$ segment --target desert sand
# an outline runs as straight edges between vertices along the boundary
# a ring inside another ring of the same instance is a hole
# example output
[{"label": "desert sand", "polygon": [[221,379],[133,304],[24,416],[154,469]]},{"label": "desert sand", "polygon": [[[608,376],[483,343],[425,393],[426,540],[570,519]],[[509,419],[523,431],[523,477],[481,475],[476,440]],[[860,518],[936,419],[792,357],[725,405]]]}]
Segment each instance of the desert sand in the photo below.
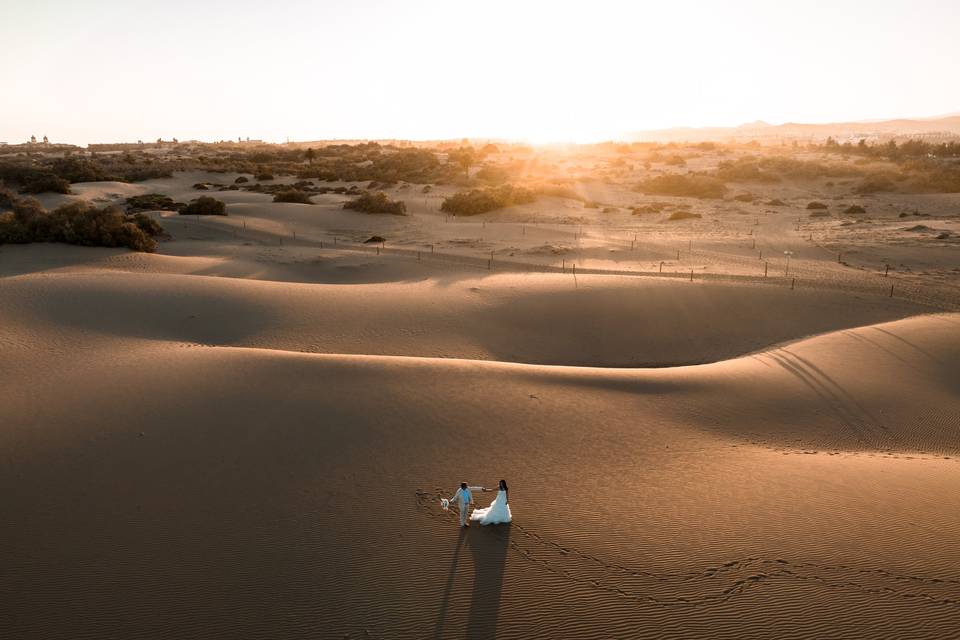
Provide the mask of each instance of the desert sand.
[{"label": "desert sand", "polygon": [[[807,218],[801,207],[812,195],[780,185],[767,194],[797,201],[786,208],[726,203],[676,225],[551,198],[462,221],[437,211],[444,189],[408,197],[409,217],[369,216],[341,209],[342,196],[315,196],[316,205],[274,204],[266,194],[221,191],[229,216],[200,220],[155,213],[171,235],[156,254],[53,245],[0,246],[0,478],[5,494],[0,530],[0,629],[10,638],[960,638],[960,307],[955,240],[914,239],[893,203],[870,227],[893,229],[891,237]],[[493,488],[501,477],[511,484],[512,525],[458,530],[455,514],[439,507],[462,480]],[[48,207],[74,196],[106,202],[156,191],[186,200],[199,180],[230,182],[234,176],[189,174],[137,184],[74,184],[76,196],[44,195]],[[592,197],[623,207],[638,198],[598,184]],[[928,204],[944,213],[958,204],[956,197]],[[876,212],[890,196],[874,196]]]}]

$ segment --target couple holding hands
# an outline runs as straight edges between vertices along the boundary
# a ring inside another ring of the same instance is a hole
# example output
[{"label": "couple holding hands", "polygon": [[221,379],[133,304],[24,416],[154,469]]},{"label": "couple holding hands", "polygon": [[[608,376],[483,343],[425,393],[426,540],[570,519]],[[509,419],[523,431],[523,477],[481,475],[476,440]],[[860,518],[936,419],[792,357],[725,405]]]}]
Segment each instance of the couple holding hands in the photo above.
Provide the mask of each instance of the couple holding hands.
[{"label": "couple holding hands", "polygon": [[469,512],[470,508],[474,503],[472,491],[488,492],[493,490],[478,486],[468,486],[466,482],[462,482],[459,489],[449,500],[442,498],[441,503],[444,510],[449,509],[450,503],[455,503],[459,510],[461,527],[469,526],[467,519],[469,513],[469,520],[483,525],[511,523],[512,517],[508,501],[508,487],[506,481],[500,479],[497,495],[488,508],[474,508],[471,514]]}]

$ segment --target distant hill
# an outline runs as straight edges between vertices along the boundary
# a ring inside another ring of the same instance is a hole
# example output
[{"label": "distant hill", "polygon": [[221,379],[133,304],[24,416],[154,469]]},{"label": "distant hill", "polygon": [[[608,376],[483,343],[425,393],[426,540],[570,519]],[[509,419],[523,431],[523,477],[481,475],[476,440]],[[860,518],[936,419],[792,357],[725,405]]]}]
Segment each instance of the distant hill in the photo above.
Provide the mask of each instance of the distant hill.
[{"label": "distant hill", "polygon": [[919,119],[898,119],[878,121],[817,124],[789,123],[774,125],[759,121],[732,127],[708,127],[700,128],[682,127],[658,130],[642,131],[628,134],[627,139],[637,141],[675,142],[714,141],[746,142],[753,140],[767,144],[796,141],[805,142],[821,142],[830,136],[841,142],[866,138],[870,142],[901,138],[946,139],[960,139],[960,113],[931,118]]}]

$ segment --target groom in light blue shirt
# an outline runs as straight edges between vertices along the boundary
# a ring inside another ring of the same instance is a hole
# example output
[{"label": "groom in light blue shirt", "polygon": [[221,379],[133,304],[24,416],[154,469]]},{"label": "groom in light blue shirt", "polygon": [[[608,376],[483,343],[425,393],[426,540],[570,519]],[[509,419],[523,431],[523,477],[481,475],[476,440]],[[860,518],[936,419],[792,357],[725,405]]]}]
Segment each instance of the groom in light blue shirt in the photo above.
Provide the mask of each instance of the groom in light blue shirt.
[{"label": "groom in light blue shirt", "polygon": [[469,507],[473,502],[471,490],[486,491],[486,489],[481,486],[468,487],[467,482],[462,482],[459,488],[450,501],[452,503],[456,502],[459,509],[460,517],[460,527],[468,527],[467,521]]}]

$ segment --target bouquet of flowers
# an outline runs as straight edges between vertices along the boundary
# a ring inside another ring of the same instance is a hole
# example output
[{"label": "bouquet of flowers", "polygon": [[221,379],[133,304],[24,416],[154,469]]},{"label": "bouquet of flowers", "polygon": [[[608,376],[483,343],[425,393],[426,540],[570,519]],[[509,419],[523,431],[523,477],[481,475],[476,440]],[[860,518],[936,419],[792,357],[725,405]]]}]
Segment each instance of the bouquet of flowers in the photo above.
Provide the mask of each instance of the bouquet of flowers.
[{"label": "bouquet of flowers", "polygon": [[445,498],[441,498],[441,501],[440,499],[442,509],[445,511],[449,510],[449,500]]}]

